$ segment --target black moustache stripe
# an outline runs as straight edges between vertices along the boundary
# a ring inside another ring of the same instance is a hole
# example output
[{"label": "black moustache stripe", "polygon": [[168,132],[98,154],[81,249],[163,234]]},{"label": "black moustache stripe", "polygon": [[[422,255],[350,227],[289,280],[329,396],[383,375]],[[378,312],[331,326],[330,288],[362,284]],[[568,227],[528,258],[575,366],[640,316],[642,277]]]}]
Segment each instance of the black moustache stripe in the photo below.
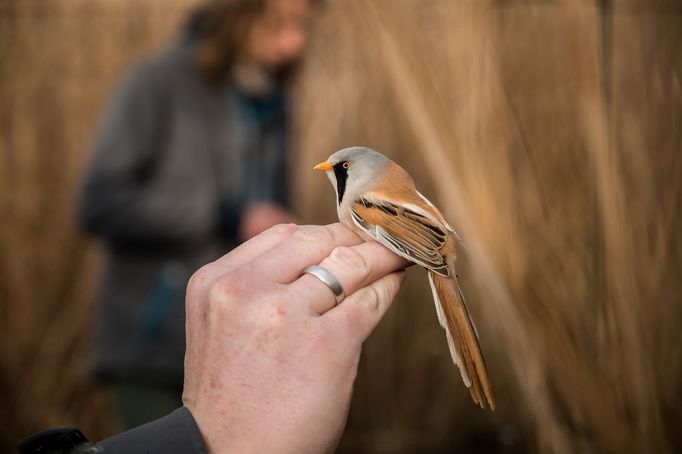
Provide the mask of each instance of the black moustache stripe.
[{"label": "black moustache stripe", "polygon": [[343,161],[333,166],[334,171],[337,184],[338,199],[338,203],[340,206],[345,192],[348,175],[347,170],[343,166]]}]

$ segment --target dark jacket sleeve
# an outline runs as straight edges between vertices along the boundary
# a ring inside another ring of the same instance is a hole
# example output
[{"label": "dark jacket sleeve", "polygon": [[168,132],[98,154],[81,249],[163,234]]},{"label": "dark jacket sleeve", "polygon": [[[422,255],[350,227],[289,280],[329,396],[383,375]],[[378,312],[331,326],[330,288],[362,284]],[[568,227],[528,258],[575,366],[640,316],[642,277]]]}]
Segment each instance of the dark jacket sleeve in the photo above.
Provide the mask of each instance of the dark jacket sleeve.
[{"label": "dark jacket sleeve", "polygon": [[81,192],[79,215],[84,228],[92,233],[113,241],[177,241],[181,242],[203,237],[214,231],[218,222],[217,203],[198,191],[164,191],[153,187],[155,170],[164,159],[164,148],[170,138],[172,123],[169,106],[172,101],[172,89],[168,82],[168,73],[178,69],[151,60],[140,64],[130,72],[112,98],[96,139],[90,165]]},{"label": "dark jacket sleeve", "polygon": [[190,411],[184,406],[169,415],[154,421],[114,436],[101,442],[96,445],[103,454],[207,454],[208,452],[198,427]]}]

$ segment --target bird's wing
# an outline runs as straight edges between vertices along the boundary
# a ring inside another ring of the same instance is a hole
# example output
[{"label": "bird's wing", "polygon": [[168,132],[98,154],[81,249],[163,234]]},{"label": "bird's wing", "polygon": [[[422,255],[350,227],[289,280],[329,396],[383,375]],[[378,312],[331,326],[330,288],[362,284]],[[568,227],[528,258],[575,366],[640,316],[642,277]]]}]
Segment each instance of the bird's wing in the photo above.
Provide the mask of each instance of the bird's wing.
[{"label": "bird's wing", "polygon": [[432,289],[439,322],[445,330],[449,347],[453,360],[460,370],[463,381],[470,390],[473,400],[483,408],[487,405],[494,410],[494,400],[485,364],[478,341],[478,334],[458,285],[452,264],[448,263],[448,254],[454,259],[455,234],[446,223],[422,207],[408,203],[400,203],[369,193],[355,201],[351,208],[352,219],[356,226],[399,255],[428,269],[429,279]]},{"label": "bird's wing", "polygon": [[357,199],[352,205],[351,212],[353,222],[360,228],[368,233],[379,242],[406,259],[444,276],[450,276],[447,258],[441,251],[448,238],[449,229],[427,213],[414,207],[410,207],[382,198],[366,196]]}]

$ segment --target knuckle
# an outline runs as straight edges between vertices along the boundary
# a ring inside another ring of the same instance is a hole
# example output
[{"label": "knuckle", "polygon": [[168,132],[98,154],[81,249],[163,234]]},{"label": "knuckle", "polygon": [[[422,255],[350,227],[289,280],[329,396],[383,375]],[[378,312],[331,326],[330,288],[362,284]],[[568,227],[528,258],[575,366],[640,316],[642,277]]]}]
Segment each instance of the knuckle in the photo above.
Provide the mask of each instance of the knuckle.
[{"label": "knuckle", "polygon": [[326,331],[319,330],[319,331],[312,333],[305,345],[312,354],[320,354],[325,355],[332,354],[338,347],[338,340],[334,333],[328,330]]},{"label": "knuckle", "polygon": [[330,255],[330,259],[345,267],[350,268],[365,275],[371,271],[371,267],[370,264],[363,255],[359,253],[353,248],[344,246],[339,246],[334,249]]},{"label": "knuckle", "polygon": [[356,332],[362,328],[364,318],[363,314],[363,310],[360,305],[356,305],[352,310],[347,310],[344,317],[344,323],[347,330],[351,332]]},{"label": "knuckle", "polygon": [[211,285],[209,292],[209,300],[213,302],[225,303],[233,300],[241,294],[243,287],[243,277],[237,272],[230,272],[223,276]]},{"label": "knuckle", "polygon": [[383,295],[380,293],[385,293],[378,289],[373,285],[363,288],[364,292],[362,296],[362,303],[366,308],[366,310],[373,314],[379,311],[382,298]]},{"label": "knuckle", "polygon": [[307,226],[298,229],[293,236],[295,236],[302,241],[316,245],[326,245],[334,242],[334,236],[327,228],[320,226]]},{"label": "knuckle", "polygon": [[289,236],[295,234],[298,229],[298,225],[291,223],[287,224],[277,224],[271,227],[266,231],[269,233],[278,236]]},{"label": "knuckle", "polygon": [[210,277],[212,273],[212,264],[207,264],[198,269],[190,278],[187,285],[188,293],[196,293],[200,289],[206,287],[209,283]]}]

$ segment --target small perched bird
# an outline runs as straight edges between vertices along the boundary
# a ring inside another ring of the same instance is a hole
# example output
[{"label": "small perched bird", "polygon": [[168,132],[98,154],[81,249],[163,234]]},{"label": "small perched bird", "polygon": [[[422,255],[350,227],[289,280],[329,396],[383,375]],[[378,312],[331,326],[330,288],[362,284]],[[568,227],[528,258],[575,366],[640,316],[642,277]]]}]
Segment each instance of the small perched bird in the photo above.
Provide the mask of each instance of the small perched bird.
[{"label": "small perched bird", "polygon": [[474,402],[484,408],[488,406],[494,410],[494,400],[485,364],[478,341],[478,333],[466,305],[455,274],[456,234],[439,210],[415,188],[413,180],[403,168],[379,152],[363,147],[354,147],[341,150],[331,155],[327,160],[316,165],[313,169],[325,171],[336,192],[337,200],[337,211],[340,222],[354,231],[367,241],[377,241],[400,256],[427,269],[439,322],[445,331],[452,359],[459,368],[463,381],[469,389]]}]

